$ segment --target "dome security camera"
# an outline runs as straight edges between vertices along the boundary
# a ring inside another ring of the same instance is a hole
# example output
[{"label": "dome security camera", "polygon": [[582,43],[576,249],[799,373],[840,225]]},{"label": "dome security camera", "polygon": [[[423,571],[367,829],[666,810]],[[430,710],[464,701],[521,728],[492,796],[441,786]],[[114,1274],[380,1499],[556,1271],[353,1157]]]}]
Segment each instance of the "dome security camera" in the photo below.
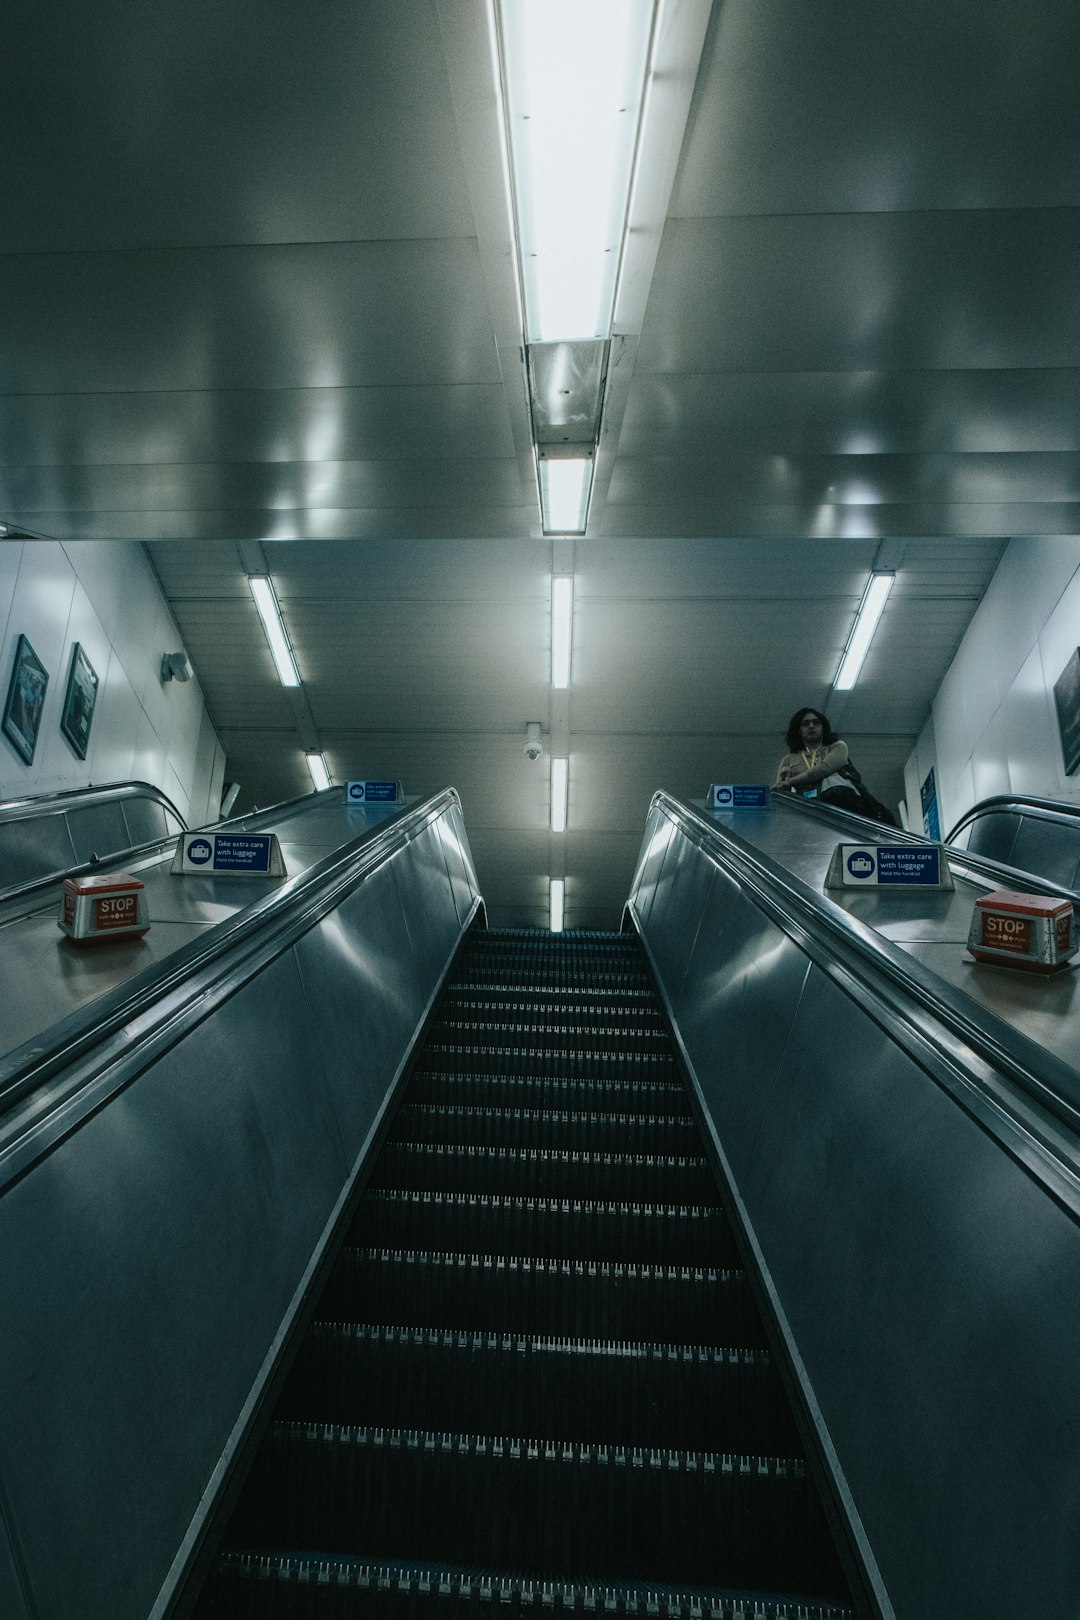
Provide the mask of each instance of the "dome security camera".
[{"label": "dome security camera", "polygon": [[540,758],[543,752],[543,747],[540,734],[540,721],[529,721],[526,727],[526,739],[523,752],[530,761],[535,761]]}]

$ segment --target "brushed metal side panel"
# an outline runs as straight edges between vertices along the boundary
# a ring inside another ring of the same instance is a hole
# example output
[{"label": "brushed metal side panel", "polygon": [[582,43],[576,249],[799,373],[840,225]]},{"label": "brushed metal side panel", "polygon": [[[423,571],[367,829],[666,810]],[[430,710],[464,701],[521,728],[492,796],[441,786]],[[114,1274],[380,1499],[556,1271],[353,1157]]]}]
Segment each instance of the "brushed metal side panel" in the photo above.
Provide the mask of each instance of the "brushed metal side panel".
[{"label": "brushed metal side panel", "polygon": [[8,1620],[38,1620],[37,1616],[32,1615],[26,1603],[15,1565],[14,1557],[6,1537],[0,1530],[0,1613]]},{"label": "brushed metal side panel", "polygon": [[459,923],[464,925],[479,890],[463,820],[460,811],[455,812],[442,816],[437,824]]},{"label": "brushed metal side panel", "polygon": [[632,895],[643,932],[648,924],[659,876],[667,849],[674,835],[674,829],[670,821],[657,810],[650,810],[647,822],[645,836],[633,884]]},{"label": "brushed metal side panel", "polygon": [[673,1006],[679,1006],[683,980],[711,879],[712,865],[687,839],[676,837],[669,842],[658,877],[649,916],[648,935],[651,950]]},{"label": "brushed metal side panel", "polygon": [[898,1615],[905,1620],[948,1614],[951,1620],[981,1620],[985,1615],[1071,1614],[1080,1586],[1080,1544],[1071,1529],[1080,1492],[1076,1413],[1080,1408],[1080,1242],[1074,1220],[846,996],[814,969],[795,1020],[790,1045],[743,1190],[754,1227]]},{"label": "brushed metal side panel", "polygon": [[128,834],[128,843],[133,846],[166,836],[171,832],[177,830],[173,818],[155,801],[148,799],[133,799],[124,802],[123,808]]},{"label": "brushed metal side panel", "polygon": [[[95,853],[101,858],[130,846],[127,823],[121,801],[109,804],[91,805],[66,811],[68,825],[77,863],[87,863]],[[161,831],[156,836],[162,836],[164,832],[164,812],[160,806],[153,805]]]},{"label": "brushed metal side panel", "polygon": [[0,824],[0,889],[33,881],[50,872],[65,871],[75,863],[71,842],[64,816],[59,815],[38,819],[20,819]]},{"label": "brushed metal side panel", "polygon": [[681,1036],[692,1059],[705,1109],[713,1120],[734,1176],[741,1177],[749,1166],[782,1061],[808,970],[807,958],[792,940],[744,897],[735,881],[720,869],[715,871],[680,995],[673,1009]]},{"label": "brushed metal side panel", "polygon": [[412,945],[417,973],[420,983],[433,983],[442,973],[457,940],[459,925],[456,910],[452,905],[447,868],[437,824],[428,825],[408,846],[407,859],[404,852],[393,862],[393,872]]},{"label": "brushed metal side panel", "polygon": [[425,985],[417,971],[398,890],[390,864],[382,866],[355,893],[298,942],[295,952],[311,1016],[315,1039],[334,1100],[347,1164],[352,1166],[379,1114],[388,1088],[435,984]]},{"label": "brushed metal side panel", "polygon": [[339,1133],[317,1058],[295,962],[288,956],[276,961],[7,1192],[0,1204],[0,1237],[5,1269],[5,1328],[0,1340],[0,1381],[6,1393],[0,1461],[40,1620],[143,1620],[167,1572],[343,1183],[345,1168]]}]

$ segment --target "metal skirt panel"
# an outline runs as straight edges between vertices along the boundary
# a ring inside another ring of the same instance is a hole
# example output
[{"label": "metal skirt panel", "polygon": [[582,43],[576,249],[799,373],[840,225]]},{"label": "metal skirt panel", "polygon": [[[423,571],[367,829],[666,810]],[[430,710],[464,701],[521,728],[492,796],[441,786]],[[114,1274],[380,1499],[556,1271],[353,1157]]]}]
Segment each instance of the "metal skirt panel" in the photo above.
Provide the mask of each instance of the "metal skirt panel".
[{"label": "metal skirt panel", "polygon": [[[429,826],[390,853],[308,929],[272,955],[206,1015],[158,1049],[106,1103],[40,1157],[0,1195],[0,1254],[5,1282],[5,1319],[0,1354],[6,1418],[0,1429],[0,1611],[22,1620],[140,1620],[164,1610],[194,1547],[294,1313],[459,941],[462,923],[436,827]],[[5,1530],[23,1565],[7,1556]],[[27,1599],[7,1595],[21,1581]]]},{"label": "metal skirt panel", "polygon": [[[677,1035],[797,1376],[860,1540],[879,1612],[908,1620],[983,1620],[987,1614],[1072,1617],[1080,1584],[1080,1543],[1070,1529],[1080,1495],[1080,1451],[1069,1414],[1080,1407],[1080,1225],[1072,1212],[901,1044],[866,999],[846,992],[805,947],[798,922],[787,929],[762,913],[710,855],[674,830],[642,935],[675,1023]],[[653,806],[644,844],[661,839]]]}]

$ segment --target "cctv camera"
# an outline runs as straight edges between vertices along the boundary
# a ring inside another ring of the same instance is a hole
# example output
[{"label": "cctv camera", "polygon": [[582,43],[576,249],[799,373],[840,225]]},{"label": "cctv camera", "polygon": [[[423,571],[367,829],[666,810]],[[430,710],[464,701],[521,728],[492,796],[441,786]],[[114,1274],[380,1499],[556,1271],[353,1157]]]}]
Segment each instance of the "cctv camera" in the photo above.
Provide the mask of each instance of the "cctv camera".
[{"label": "cctv camera", "polygon": [[530,761],[534,761],[541,757],[543,750],[540,734],[540,721],[529,721],[526,727],[526,740],[523,751]]},{"label": "cctv camera", "polygon": [[541,757],[543,750],[542,744],[538,741],[529,740],[524,746],[524,752],[528,759],[534,761]]}]

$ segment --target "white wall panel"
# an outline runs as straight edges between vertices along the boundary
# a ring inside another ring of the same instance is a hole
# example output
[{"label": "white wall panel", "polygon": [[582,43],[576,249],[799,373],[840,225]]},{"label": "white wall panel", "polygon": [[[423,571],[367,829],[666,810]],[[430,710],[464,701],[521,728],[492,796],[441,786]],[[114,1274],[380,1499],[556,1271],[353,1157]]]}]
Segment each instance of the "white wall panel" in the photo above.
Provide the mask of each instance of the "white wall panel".
[{"label": "white wall panel", "polygon": [[132,687],[118,655],[112,650],[99,690],[98,704],[91,729],[93,781],[102,783],[135,779],[134,763],[136,739],[143,715]]},{"label": "white wall panel", "polygon": [[[139,777],[168,790],[177,785],[181,810],[192,800],[206,802],[217,751],[213,726],[200,753],[200,737],[209,722],[199,681],[163,684],[160,679],[160,655],[183,644],[142,548],[40,541],[0,548],[0,622],[5,626],[0,664],[0,685],[5,695],[19,633],[27,636],[50,675],[33,768],[27,768],[6,740],[0,741],[0,796],[42,792]],[[74,647],[81,643],[100,680],[86,761],[80,761],[58,729]]]},{"label": "white wall panel", "polygon": [[[1080,779],[1065,777],[1052,688],[1080,641],[1080,538],[1052,537],[1011,541],[933,702],[943,834],[978,798],[1009,791],[1080,800]],[[924,772],[921,756],[915,760],[915,770]]]}]

